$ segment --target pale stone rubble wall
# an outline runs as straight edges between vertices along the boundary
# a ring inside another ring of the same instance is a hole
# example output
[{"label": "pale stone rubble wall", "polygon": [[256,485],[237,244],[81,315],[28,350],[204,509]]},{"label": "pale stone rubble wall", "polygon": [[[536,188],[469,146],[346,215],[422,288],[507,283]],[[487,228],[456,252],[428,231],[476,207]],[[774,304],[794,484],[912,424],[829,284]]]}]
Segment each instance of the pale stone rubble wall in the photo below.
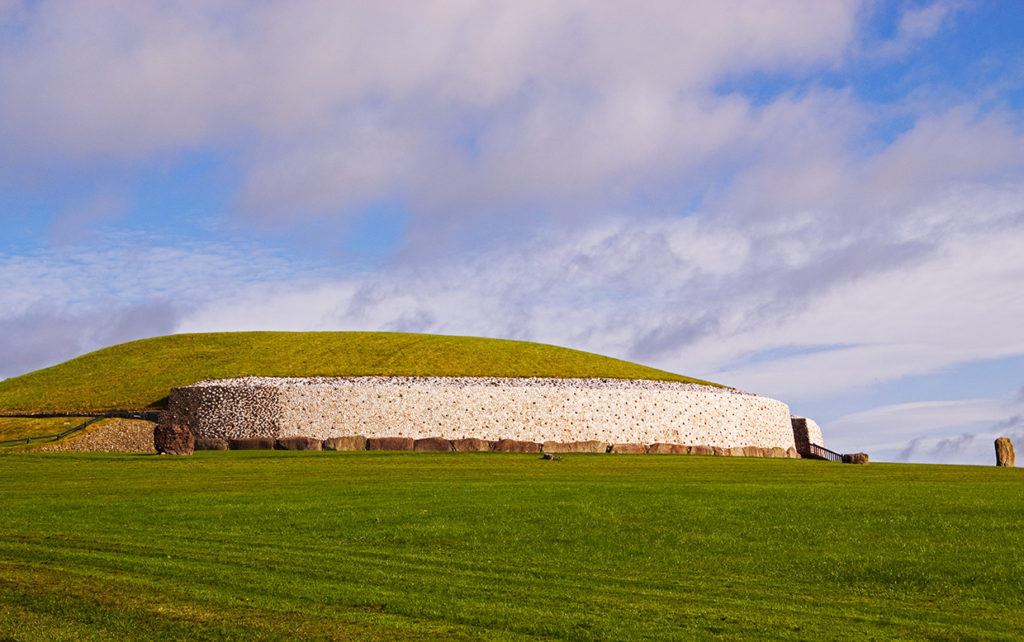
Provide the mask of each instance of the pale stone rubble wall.
[{"label": "pale stone rubble wall", "polygon": [[33,451],[38,452],[129,452],[133,453],[146,452],[156,452],[153,437],[154,424],[149,421],[129,419],[113,418],[101,421],[86,429],[86,433],[61,443],[41,446]]},{"label": "pale stone rubble wall", "polygon": [[652,380],[451,378],[400,377],[306,378],[249,377],[203,382],[171,390],[167,418],[185,424],[200,438],[225,438],[309,436],[318,439],[344,436],[428,438],[572,442],[597,441],[612,443],[703,445],[722,448],[753,447],[786,449],[796,446],[788,406],[776,400],[722,388]]},{"label": "pale stone rubble wall", "polygon": [[824,441],[820,426],[813,420],[808,418],[805,418],[807,429],[809,443],[824,447]]}]

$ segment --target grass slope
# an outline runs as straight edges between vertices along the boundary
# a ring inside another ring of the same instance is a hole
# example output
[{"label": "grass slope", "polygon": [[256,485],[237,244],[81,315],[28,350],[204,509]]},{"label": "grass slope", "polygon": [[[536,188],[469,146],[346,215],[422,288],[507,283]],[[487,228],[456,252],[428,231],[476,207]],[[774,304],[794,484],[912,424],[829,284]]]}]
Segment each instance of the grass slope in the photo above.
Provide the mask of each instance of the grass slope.
[{"label": "grass slope", "polygon": [[40,412],[99,412],[109,410],[134,410],[162,406],[170,388],[210,378],[224,378],[251,375],[276,376],[358,376],[369,375],[533,377],[595,377],[652,379],[709,383],[600,355],[536,343],[480,338],[398,333],[354,332],[239,332],[173,335],[137,341],[106,348],[39,371],[0,381],[0,414]]},{"label": "grass slope", "polygon": [[0,441],[19,438],[46,435],[57,434],[86,421],[88,417],[25,418],[0,417]]},{"label": "grass slope", "polygon": [[670,456],[569,455],[554,463],[526,454],[304,453],[228,451],[183,458],[89,454],[0,456],[0,639],[525,639],[539,637],[602,639],[688,639],[720,636],[730,639],[1012,639],[1024,632],[1024,560],[1019,516],[1024,513],[1024,471],[1018,469],[882,464],[851,466],[816,461]]}]

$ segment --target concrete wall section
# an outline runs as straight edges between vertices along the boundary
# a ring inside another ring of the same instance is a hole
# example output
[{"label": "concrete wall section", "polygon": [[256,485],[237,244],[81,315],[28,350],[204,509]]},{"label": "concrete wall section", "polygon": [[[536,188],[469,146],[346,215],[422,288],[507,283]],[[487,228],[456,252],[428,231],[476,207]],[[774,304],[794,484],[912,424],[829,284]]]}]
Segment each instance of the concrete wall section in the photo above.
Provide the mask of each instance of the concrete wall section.
[{"label": "concrete wall section", "polygon": [[795,447],[788,406],[773,399],[715,388],[670,382],[578,379],[399,378],[385,377],[286,379],[254,378],[205,382],[171,392],[170,412],[191,428],[197,437],[308,436],[320,439],[354,434],[374,437],[511,439],[538,442],[601,441],[611,443],[669,443],[728,447]]}]

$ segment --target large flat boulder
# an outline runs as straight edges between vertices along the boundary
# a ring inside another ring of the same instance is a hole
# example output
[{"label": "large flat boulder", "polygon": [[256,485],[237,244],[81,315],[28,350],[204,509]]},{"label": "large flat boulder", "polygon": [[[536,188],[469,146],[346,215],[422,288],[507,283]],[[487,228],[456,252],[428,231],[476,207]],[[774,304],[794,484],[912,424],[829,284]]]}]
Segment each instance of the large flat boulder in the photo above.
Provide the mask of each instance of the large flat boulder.
[{"label": "large flat boulder", "polygon": [[452,440],[452,444],[455,451],[462,452],[485,452],[491,450],[491,445],[489,441],[477,438],[462,438]]},{"label": "large flat boulder", "polygon": [[367,450],[394,451],[413,451],[415,443],[413,439],[402,437],[373,437],[367,439]]},{"label": "large flat boulder", "polygon": [[606,453],[609,445],[604,442],[598,441],[583,441],[567,442],[545,441],[543,445],[543,451],[551,453]]},{"label": "large flat boulder", "polygon": [[495,452],[530,453],[541,453],[543,444],[534,442],[513,440],[511,439],[503,439],[491,443],[491,450]]},{"label": "large flat boulder", "polygon": [[644,454],[647,452],[647,448],[645,444],[625,443],[618,443],[612,445],[608,452],[615,454]]},{"label": "large flat boulder", "polygon": [[294,436],[276,439],[275,449],[280,450],[303,451],[318,451],[322,450],[322,444],[321,440],[310,437],[302,436]]},{"label": "large flat boulder", "polygon": [[690,448],[687,446],[677,444],[663,443],[654,443],[649,446],[647,450],[647,454],[689,454]]},{"label": "large flat boulder", "polygon": [[366,450],[366,438],[362,436],[341,436],[328,438],[323,440],[322,445],[322,450],[339,451],[359,451]]},{"label": "large flat boulder", "polygon": [[267,438],[261,437],[259,438],[241,438],[229,440],[229,448],[232,450],[273,450],[277,441],[273,438]]},{"label": "large flat boulder", "polygon": [[178,455],[190,455],[194,452],[195,439],[190,429],[187,426],[168,420],[158,422],[153,432],[154,447],[159,454]]},{"label": "large flat boulder", "polygon": [[449,452],[453,450],[453,446],[450,441],[439,437],[433,438],[425,438],[414,440],[414,450],[420,452]]},{"label": "large flat boulder", "polygon": [[195,438],[194,443],[194,450],[198,451],[203,450],[228,450],[229,446],[227,439],[217,438]]},{"label": "large flat boulder", "polygon": [[858,464],[865,465],[869,463],[869,458],[867,453],[851,453],[842,455],[842,462],[845,463]]}]

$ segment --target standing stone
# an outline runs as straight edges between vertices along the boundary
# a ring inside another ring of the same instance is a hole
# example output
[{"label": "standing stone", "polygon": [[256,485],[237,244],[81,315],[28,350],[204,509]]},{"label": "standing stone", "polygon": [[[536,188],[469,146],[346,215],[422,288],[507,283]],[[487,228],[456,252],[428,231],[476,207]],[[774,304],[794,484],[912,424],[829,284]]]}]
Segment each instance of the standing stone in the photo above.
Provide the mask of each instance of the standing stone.
[{"label": "standing stone", "polygon": [[1015,459],[1014,452],[1011,440],[1006,437],[1001,437],[996,439],[994,443],[996,454],[996,465],[1004,467],[1015,467]]},{"label": "standing stone", "polygon": [[154,446],[158,453],[174,455],[190,455],[194,452],[195,439],[188,427],[171,421],[158,423],[154,430]]}]

